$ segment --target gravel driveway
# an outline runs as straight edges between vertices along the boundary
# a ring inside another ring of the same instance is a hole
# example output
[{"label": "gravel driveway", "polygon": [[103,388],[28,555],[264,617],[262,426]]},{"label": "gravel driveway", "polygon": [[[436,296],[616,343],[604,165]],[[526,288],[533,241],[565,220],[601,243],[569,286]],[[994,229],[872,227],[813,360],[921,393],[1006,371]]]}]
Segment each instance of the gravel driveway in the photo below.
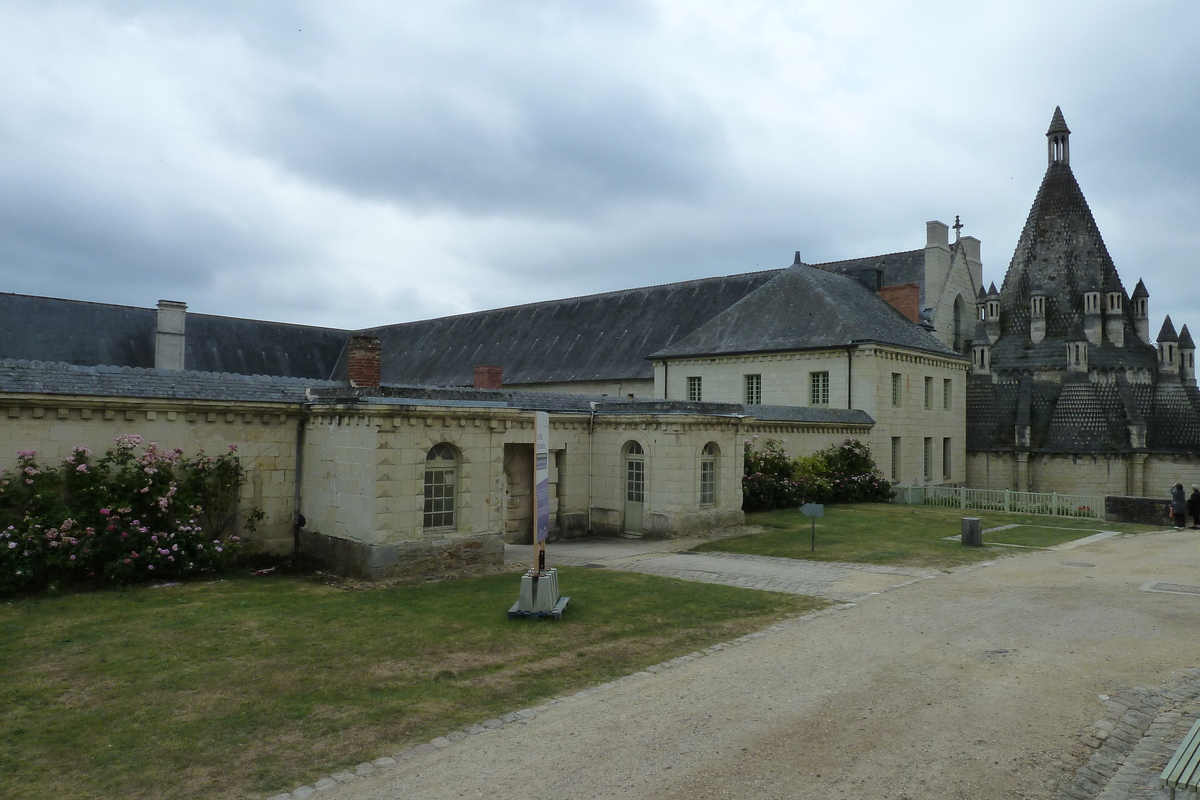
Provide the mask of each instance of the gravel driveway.
[{"label": "gravel driveway", "polygon": [[[1190,669],[1200,665],[1200,596],[1187,588],[1200,585],[1198,535],[1190,530],[1115,537],[1068,550],[1032,552],[932,578],[884,576],[899,588],[872,589],[854,605],[786,623],[762,635],[542,707],[507,725],[404,754],[395,764],[380,763],[373,773],[319,791],[320,800],[376,800],[408,798],[912,798],[1044,798],[1065,796],[1156,797],[1158,790],[1142,787],[1157,755],[1126,764],[1116,784],[1095,785],[1075,773],[1079,763],[1115,726],[1110,719],[1141,697],[1140,717],[1164,713],[1177,721],[1197,710],[1186,691],[1164,694],[1138,687],[1200,686]],[[1158,584],[1175,584],[1173,591],[1151,591]],[[1167,734],[1157,749],[1171,746]]]}]

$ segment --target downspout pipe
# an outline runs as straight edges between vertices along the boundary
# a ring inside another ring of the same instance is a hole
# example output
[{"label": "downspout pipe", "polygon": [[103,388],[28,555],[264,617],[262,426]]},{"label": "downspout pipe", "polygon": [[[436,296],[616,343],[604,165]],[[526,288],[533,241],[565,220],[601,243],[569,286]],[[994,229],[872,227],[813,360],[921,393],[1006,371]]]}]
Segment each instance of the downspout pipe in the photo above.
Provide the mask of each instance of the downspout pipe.
[{"label": "downspout pipe", "polygon": [[853,343],[846,345],[847,359],[847,409],[854,409],[852,399],[853,375],[853,353],[857,346]]},{"label": "downspout pipe", "polygon": [[587,529],[589,538],[592,534],[592,488],[593,466],[594,436],[594,429],[597,405],[597,401],[589,401],[590,413],[588,432],[588,457],[586,503],[585,509],[587,516]]},{"label": "downspout pipe", "polygon": [[302,406],[302,411],[297,423],[293,496],[293,558],[298,560],[301,550],[301,531],[304,527],[306,522],[305,518],[301,512],[301,506],[303,471],[303,459],[305,446],[306,424],[309,418],[309,414],[306,406]]}]

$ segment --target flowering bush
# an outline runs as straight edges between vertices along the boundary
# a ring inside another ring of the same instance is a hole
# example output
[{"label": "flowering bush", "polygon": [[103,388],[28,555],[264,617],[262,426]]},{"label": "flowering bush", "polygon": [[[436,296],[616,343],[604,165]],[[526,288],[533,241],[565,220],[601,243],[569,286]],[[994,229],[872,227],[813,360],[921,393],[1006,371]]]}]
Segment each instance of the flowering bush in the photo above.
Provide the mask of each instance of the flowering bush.
[{"label": "flowering bush", "polygon": [[754,436],[752,440],[746,440],[745,445],[743,487],[743,510],[751,511],[788,507],[798,504],[800,499],[800,488],[792,479],[794,463],[780,441],[773,439],[767,439],[760,450],[753,449],[758,436]]},{"label": "flowering bush", "polygon": [[[129,583],[219,570],[229,565],[240,547],[239,536],[225,533],[236,516],[236,501],[244,476],[234,445],[221,456],[198,455],[187,460],[179,449],[165,450],[153,442],[140,449],[142,438],[125,434],[99,460],[85,447],[76,447],[56,468],[41,465],[33,451],[19,451],[16,470],[0,473],[0,595],[37,590],[59,582],[88,581]],[[255,509],[244,516],[250,531],[264,515]]]},{"label": "flowering bush", "polygon": [[779,440],[767,439],[760,450],[753,449],[758,437],[746,441],[745,470],[743,481],[743,510],[750,511],[794,507],[806,502],[827,503],[878,502],[890,500],[894,493],[890,483],[880,473],[866,444],[856,439],[848,439],[840,446],[835,445],[806,457],[792,460]]}]

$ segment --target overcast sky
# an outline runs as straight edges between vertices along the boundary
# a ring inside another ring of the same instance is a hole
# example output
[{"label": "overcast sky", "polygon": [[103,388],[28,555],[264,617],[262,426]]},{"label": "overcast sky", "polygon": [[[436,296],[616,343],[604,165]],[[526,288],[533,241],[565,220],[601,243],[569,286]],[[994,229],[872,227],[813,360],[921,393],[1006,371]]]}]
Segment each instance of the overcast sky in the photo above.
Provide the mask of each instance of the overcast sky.
[{"label": "overcast sky", "polygon": [[186,301],[195,312],[354,328],[665,282],[787,266],[798,249],[810,264],[922,247],[925,220],[963,218],[963,234],[981,238],[986,281],[1000,284],[1046,165],[1045,131],[1058,104],[1071,128],[1071,163],[1128,291],[1144,277],[1155,331],[1164,313],[1196,329],[1200,304],[1200,3],[1022,0],[995,2],[704,2],[700,0],[533,0],[81,2],[0,0],[0,290],[151,307],[160,297]]}]

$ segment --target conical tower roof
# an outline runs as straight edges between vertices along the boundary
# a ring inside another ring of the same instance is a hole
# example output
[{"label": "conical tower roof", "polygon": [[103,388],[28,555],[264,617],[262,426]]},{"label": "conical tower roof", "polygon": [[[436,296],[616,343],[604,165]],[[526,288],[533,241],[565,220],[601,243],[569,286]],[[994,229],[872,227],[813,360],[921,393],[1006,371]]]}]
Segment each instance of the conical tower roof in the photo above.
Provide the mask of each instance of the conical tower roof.
[{"label": "conical tower roof", "polygon": [[[1040,287],[1047,299],[1046,310],[1047,338],[1062,338],[1075,316],[1084,314],[1082,292],[1090,290],[1125,291],[1088,205],[1067,160],[1052,158],[1034,201],[1004,280],[1001,292],[1001,310],[1003,333],[1020,332],[1024,335],[1029,329],[1029,296],[1032,287]],[[1060,109],[1056,109],[1048,135],[1064,136],[1068,131]]]}]

